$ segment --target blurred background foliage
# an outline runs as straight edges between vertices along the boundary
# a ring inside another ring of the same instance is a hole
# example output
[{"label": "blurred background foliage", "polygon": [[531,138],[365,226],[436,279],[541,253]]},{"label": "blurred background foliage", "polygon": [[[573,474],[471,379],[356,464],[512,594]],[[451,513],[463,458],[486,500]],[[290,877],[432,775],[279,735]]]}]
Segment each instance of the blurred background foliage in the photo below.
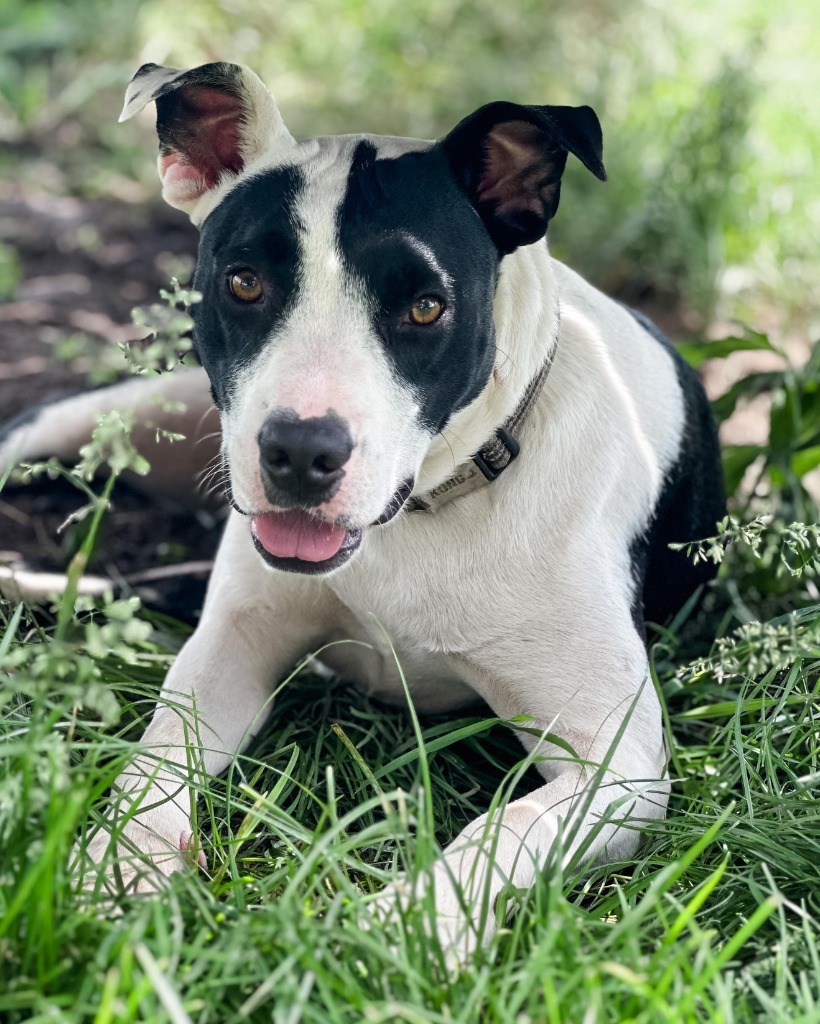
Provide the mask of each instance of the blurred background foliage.
[{"label": "blurred background foliage", "polygon": [[294,135],[363,131],[436,137],[484,102],[502,97],[523,102],[592,104],[603,121],[608,182],[604,187],[578,166],[570,166],[559,218],[551,230],[552,250],[608,290],[634,303],[674,307],[692,332],[725,318],[741,318],[767,330],[815,336],[820,312],[820,292],[815,286],[820,215],[815,160],[820,151],[820,7],[815,0],[722,0],[671,4],[654,0],[506,0],[304,0],[0,0],[0,177],[25,179],[58,194],[114,197],[132,202],[156,197],[150,113],[138,128],[116,124],[125,84],[139,64],[148,61],[184,67],[220,58],[249,64],[268,82]]}]

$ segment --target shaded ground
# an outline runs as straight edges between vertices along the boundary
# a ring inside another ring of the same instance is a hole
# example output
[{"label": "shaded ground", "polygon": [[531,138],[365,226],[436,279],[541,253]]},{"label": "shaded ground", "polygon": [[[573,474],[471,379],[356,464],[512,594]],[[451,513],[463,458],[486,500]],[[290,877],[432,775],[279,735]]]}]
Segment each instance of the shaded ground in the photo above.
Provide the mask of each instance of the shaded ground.
[{"label": "shaded ground", "polygon": [[[19,281],[13,299],[0,306],[0,423],[50,397],[87,388],[87,375],[97,358],[110,359],[116,344],[140,337],[129,317],[132,306],[153,302],[171,274],[193,263],[197,235],[184,216],[161,204],[146,206],[106,200],[87,201],[58,197],[0,182],[0,239],[17,254]],[[99,573],[130,582],[150,600],[179,615],[197,601],[203,573],[194,573],[195,592],[190,593],[190,575],[146,583],[142,577],[159,566],[211,558],[220,532],[214,517],[148,498],[119,483],[93,568]],[[44,481],[0,493],[0,563],[61,571],[82,538],[82,527],[56,533],[70,512],[85,503],[84,496],[65,481]],[[67,362],[54,354],[71,337],[83,354]]]},{"label": "shaded ground", "polygon": [[146,207],[107,200],[85,201],[25,190],[21,186],[0,182],[0,238],[18,254],[20,280],[14,299],[0,306],[0,411],[4,420],[59,390],[71,391],[84,387],[89,362],[72,365],[54,358],[55,346],[80,332],[105,347],[140,336],[129,320],[132,306],[156,300],[158,288],[168,284],[169,272],[181,259],[191,267],[196,247],[196,233],[184,217],[163,204]]}]

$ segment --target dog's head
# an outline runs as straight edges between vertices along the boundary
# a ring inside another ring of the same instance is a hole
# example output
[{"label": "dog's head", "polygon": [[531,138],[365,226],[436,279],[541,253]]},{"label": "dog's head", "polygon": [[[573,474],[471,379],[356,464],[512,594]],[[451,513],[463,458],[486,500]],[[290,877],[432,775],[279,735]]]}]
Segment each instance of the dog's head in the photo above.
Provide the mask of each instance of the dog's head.
[{"label": "dog's head", "polygon": [[145,64],[129,86],[122,120],[156,100],[160,175],[167,202],[189,213],[202,232],[195,282],[204,299],[194,308],[196,349],[209,376],[222,419],[225,452],[234,503],[250,516],[256,546],[269,564],[298,572],[327,572],[344,563],[358,547],[364,529],[391,518],[406,499],[432,441],[454,414],[475,400],[489,383],[496,355],[493,302],[502,257],[543,237],[558,205],[561,178],[569,151],[603,180],[600,125],[591,108],[524,106],[500,101],[480,108],[438,142],[359,135],[293,140],[265,86],[251,71],[234,64],[214,63],[185,72]]}]

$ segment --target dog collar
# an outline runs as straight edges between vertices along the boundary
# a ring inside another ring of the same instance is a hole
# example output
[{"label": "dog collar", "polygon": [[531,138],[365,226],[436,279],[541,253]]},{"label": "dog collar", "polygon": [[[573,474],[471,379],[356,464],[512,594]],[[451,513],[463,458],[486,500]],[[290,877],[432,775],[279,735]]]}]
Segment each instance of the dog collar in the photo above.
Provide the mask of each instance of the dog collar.
[{"label": "dog collar", "polygon": [[519,429],[534,405],[544,385],[552,367],[555,351],[555,345],[536,377],[531,380],[514,412],[470,460],[458,467],[453,475],[423,495],[410,497],[404,508],[409,512],[436,512],[442,505],[472,492],[496,480],[518,456],[521,448],[516,438]]}]

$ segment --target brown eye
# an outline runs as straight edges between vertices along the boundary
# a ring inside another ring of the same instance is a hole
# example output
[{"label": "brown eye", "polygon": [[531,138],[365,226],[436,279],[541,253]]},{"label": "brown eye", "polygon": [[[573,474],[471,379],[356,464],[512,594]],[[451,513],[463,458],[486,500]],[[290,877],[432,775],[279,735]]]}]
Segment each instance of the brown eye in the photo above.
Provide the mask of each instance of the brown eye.
[{"label": "brown eye", "polygon": [[444,308],[443,303],[437,299],[431,296],[423,296],[414,303],[409,312],[409,319],[414,323],[420,325],[428,325],[437,321],[443,312]]},{"label": "brown eye", "polygon": [[257,276],[250,269],[242,269],[232,274],[229,278],[229,288],[234,297],[243,302],[255,302],[259,300],[263,293],[262,285]]}]

